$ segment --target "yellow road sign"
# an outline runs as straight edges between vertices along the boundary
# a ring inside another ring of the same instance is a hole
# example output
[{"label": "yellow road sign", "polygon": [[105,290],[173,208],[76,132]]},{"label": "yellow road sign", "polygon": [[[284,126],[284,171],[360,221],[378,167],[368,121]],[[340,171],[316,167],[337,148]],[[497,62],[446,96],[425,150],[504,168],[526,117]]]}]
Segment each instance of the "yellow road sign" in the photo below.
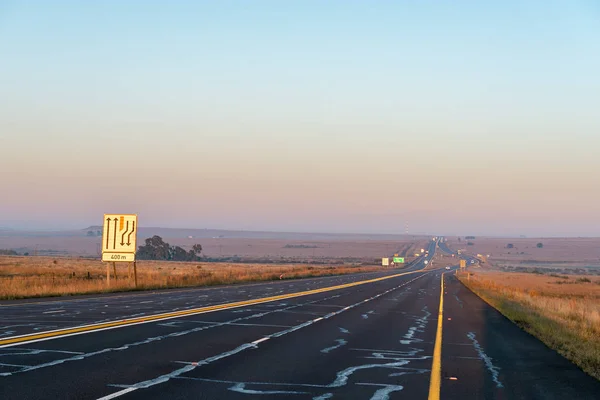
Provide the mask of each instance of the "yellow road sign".
[{"label": "yellow road sign", "polygon": [[115,262],[130,262],[135,261],[137,230],[137,215],[133,214],[104,214],[104,220],[102,246],[102,261]]},{"label": "yellow road sign", "polygon": [[466,268],[466,260],[462,259],[460,261],[460,268]]}]

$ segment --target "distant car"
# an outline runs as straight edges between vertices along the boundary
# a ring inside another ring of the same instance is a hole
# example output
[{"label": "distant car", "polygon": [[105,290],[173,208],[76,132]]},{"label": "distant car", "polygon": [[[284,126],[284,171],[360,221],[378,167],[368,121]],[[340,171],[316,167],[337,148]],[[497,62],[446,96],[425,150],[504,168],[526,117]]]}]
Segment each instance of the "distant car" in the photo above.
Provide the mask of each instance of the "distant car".
[{"label": "distant car", "polygon": [[451,269],[450,266],[446,266],[445,268],[446,270],[450,270]]}]

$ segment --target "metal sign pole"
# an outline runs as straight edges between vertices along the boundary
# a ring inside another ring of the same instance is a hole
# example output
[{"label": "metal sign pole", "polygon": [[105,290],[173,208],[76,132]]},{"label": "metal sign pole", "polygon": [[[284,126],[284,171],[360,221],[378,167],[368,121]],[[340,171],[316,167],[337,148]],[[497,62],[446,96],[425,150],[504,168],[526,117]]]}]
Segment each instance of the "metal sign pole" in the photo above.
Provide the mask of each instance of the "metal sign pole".
[{"label": "metal sign pole", "polygon": [[110,287],[110,264],[108,263],[106,263],[106,269],[107,283],[107,287]]},{"label": "metal sign pole", "polygon": [[134,279],[136,289],[138,287],[137,278],[137,268],[135,260],[133,264],[134,272]]}]

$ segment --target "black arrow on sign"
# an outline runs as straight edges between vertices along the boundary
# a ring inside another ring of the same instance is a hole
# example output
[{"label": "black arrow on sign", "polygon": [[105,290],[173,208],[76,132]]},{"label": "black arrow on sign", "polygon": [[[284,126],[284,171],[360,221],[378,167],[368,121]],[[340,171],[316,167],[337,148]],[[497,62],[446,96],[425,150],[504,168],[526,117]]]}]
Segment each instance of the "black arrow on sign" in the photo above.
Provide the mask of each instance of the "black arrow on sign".
[{"label": "black arrow on sign", "polygon": [[110,248],[109,247],[109,239],[110,225],[111,219],[109,218],[107,218],[107,222],[106,239],[106,249]]},{"label": "black arrow on sign", "polygon": [[127,242],[127,246],[130,246],[131,244],[130,239],[131,235],[135,232],[135,221],[132,221],[132,230],[128,235]]},{"label": "black arrow on sign", "polygon": [[123,232],[121,240],[121,246],[123,246],[125,245],[124,240],[125,236],[127,233],[129,229],[129,221],[126,221],[126,230]]},{"label": "black arrow on sign", "polygon": [[117,232],[117,225],[118,219],[116,218],[114,218],[115,226],[114,225],[113,249],[116,249],[116,245],[117,241],[116,242]]}]

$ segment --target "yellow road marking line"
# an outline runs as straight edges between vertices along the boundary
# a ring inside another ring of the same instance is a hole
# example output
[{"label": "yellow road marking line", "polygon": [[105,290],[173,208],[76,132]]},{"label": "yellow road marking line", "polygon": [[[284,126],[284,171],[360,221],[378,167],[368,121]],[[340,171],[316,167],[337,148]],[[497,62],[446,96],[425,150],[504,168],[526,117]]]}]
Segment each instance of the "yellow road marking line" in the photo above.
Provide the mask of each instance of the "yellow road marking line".
[{"label": "yellow road marking line", "polygon": [[[84,301],[110,299],[137,296],[159,295],[188,292],[199,289],[206,290],[220,290],[226,288],[252,287],[266,284],[267,283],[292,283],[300,281],[304,282],[322,278],[329,279],[333,279],[349,275],[347,274],[315,276],[304,278],[295,278],[282,281],[259,281],[255,283],[230,284],[207,287],[187,287],[179,289],[172,288],[168,289],[157,288],[138,291],[112,292],[101,293],[95,296],[94,293],[90,294],[85,294],[68,298],[60,297],[51,298],[47,300],[29,301],[33,298],[18,299],[16,303],[12,304],[0,304],[0,309],[4,307],[14,307],[30,305],[43,305],[57,303],[68,302],[72,303]],[[364,271],[366,272],[354,273],[351,275],[372,274],[380,271]],[[428,271],[426,267],[413,272]],[[418,258],[413,263],[421,262]],[[413,266],[410,263],[406,268]]]},{"label": "yellow road marking line", "polygon": [[444,273],[441,274],[441,288],[439,310],[436,336],[432,364],[428,400],[440,400],[441,380],[441,365],[442,343],[443,308],[444,288]]},{"label": "yellow road marking line", "polygon": [[93,324],[32,334],[28,334],[7,338],[0,340],[0,347],[33,341],[46,340],[54,338],[58,338],[64,335],[87,333],[95,331],[137,324],[153,322],[162,320],[228,309],[282,300],[326,292],[381,281],[419,272],[423,272],[423,269],[372,279],[305,291],[255,299],[222,304],[172,312],[158,314],[122,320],[117,320],[109,322]]}]

